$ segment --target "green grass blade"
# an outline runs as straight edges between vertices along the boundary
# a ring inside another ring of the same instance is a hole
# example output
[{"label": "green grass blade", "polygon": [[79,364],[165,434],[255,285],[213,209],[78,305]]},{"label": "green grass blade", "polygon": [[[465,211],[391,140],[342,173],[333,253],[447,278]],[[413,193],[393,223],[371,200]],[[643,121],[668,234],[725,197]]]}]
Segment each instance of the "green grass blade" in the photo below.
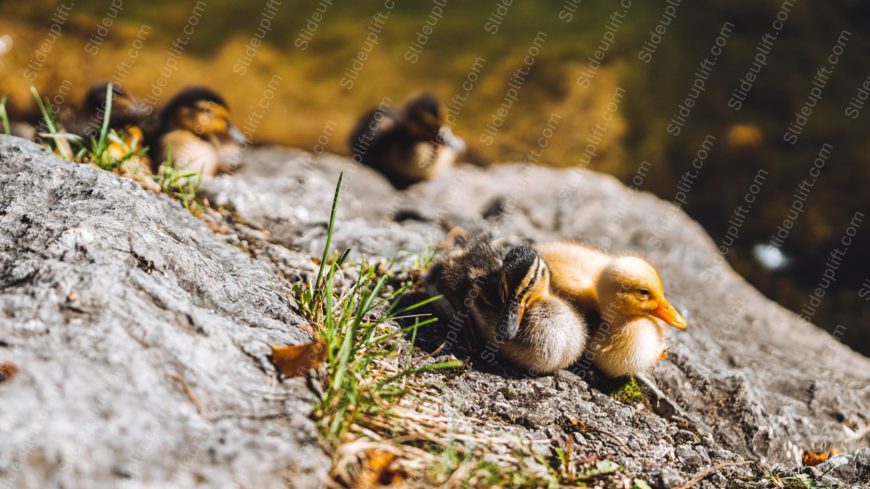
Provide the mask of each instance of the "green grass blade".
[{"label": "green grass blade", "polygon": [[106,148],[108,131],[111,113],[113,90],[113,83],[108,83],[106,90],[106,100],[104,108],[103,120],[99,139],[97,147],[97,152],[101,157]]},{"label": "green grass blade", "polygon": [[414,375],[424,372],[429,371],[449,369],[462,367],[465,364],[460,360],[449,360],[447,361],[434,363],[408,369],[405,369],[394,375],[380,381],[377,385],[381,387],[401,379],[407,376]]},{"label": "green grass blade", "polygon": [[11,134],[11,130],[7,110],[7,104],[8,96],[4,96],[0,101],[0,120],[2,123],[4,134],[9,135]]},{"label": "green grass blade", "polygon": [[389,339],[403,335],[408,332],[412,332],[413,331],[416,336],[416,330],[420,328],[437,322],[438,318],[429,318],[423,321],[418,321],[411,325],[404,328],[398,329],[385,334],[374,337],[371,341],[372,344],[377,344]]},{"label": "green grass blade", "polygon": [[333,200],[327,233],[327,237],[322,257],[315,284],[319,288],[322,277],[324,268],[330,251],[332,238],[334,230],[335,219],[337,214],[337,210],[340,196],[341,187],[343,179],[343,172],[340,172]]},{"label": "green grass blade", "polygon": [[30,91],[36,102],[47,128],[50,133],[57,133],[57,130],[52,113],[46,105],[38,91],[34,86],[30,86]]},{"label": "green grass blade", "polygon": [[50,104],[47,100],[43,100],[35,86],[31,86],[30,91],[36,102],[48,130],[49,136],[54,143],[56,149],[60,152],[62,157],[68,160],[72,160],[73,155],[69,154],[65,146],[59,142],[63,139],[59,132],[55,120],[54,114]]},{"label": "green grass blade", "polygon": [[416,303],[401,309],[397,311],[395,311],[395,315],[400,315],[423,307],[427,305],[437,301],[443,297],[443,295],[437,295],[432,297],[429,297]]}]

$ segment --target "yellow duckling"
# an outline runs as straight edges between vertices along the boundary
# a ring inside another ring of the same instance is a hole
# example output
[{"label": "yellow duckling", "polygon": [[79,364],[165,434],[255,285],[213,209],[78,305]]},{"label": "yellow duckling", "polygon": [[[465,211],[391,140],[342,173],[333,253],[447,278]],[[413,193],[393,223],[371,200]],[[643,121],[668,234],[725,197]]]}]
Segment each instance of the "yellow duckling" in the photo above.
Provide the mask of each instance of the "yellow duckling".
[{"label": "yellow duckling", "polygon": [[433,95],[424,93],[409,100],[401,111],[384,108],[374,109],[361,118],[350,137],[351,154],[354,160],[371,167],[385,175],[396,188],[403,189],[419,182],[433,179],[440,173],[454,164],[456,159],[465,150],[465,143],[453,134],[449,127],[444,125],[444,112],[441,105]]},{"label": "yellow duckling", "polygon": [[573,302],[580,311],[597,313],[601,319],[601,325],[591,339],[589,350],[594,365],[607,375],[614,377],[643,373],[666,355],[667,325],[680,329],[686,329],[685,319],[666,299],[662,282],[656,269],[643,259],[630,256],[612,256],[576,243],[566,242],[541,243],[534,246],[551,267],[553,289]]},{"label": "yellow duckling", "polygon": [[208,88],[200,87],[189,87],[174,96],[162,111],[160,117],[159,137],[151,159],[155,161],[164,161],[169,153],[175,167],[182,171],[198,173],[204,176],[214,176],[221,172],[229,172],[238,166],[241,156],[241,147],[246,141],[244,136],[233,124],[230,119],[228,106],[223,97]]},{"label": "yellow duckling", "polygon": [[536,373],[546,373],[568,367],[578,359],[586,347],[587,333],[585,322],[569,303],[550,291],[550,273],[546,263],[533,248],[524,246],[513,248],[505,253],[487,237],[478,236],[468,240],[460,239],[459,244],[445,251],[437,258],[429,277],[454,309],[454,318],[469,317],[472,330],[486,345],[482,355],[486,359],[496,354]]}]

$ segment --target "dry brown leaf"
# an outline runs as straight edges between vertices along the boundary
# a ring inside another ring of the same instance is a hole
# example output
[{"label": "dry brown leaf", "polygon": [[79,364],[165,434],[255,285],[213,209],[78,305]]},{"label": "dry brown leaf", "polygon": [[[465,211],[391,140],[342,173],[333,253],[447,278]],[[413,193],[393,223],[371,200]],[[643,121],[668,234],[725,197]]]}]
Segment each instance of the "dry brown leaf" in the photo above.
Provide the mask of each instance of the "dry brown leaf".
[{"label": "dry brown leaf", "polygon": [[18,371],[18,367],[14,363],[10,362],[0,362],[0,383],[10,379],[15,376]]},{"label": "dry brown leaf", "polygon": [[322,364],[326,357],[327,350],[325,342],[321,339],[313,343],[300,345],[278,346],[271,346],[273,362],[284,377],[294,377],[302,375],[310,370],[318,367]]},{"label": "dry brown leaf", "polygon": [[396,461],[396,455],[387,451],[373,448],[366,451],[366,457],[360,475],[357,479],[357,487],[363,489],[403,487],[407,475],[404,470],[399,467]]},{"label": "dry brown leaf", "polygon": [[833,449],[827,452],[817,452],[810,450],[805,450],[802,455],[802,461],[803,465],[811,467],[816,466],[826,461],[831,457],[841,453],[838,449]]}]

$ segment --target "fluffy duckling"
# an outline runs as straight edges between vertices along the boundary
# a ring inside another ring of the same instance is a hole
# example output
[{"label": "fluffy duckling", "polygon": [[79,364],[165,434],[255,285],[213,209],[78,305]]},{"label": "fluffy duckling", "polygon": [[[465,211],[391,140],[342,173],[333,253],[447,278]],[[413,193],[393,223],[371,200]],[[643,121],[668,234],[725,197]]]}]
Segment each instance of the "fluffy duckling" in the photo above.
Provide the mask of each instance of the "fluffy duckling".
[{"label": "fluffy duckling", "polygon": [[159,186],[147,176],[152,175],[151,162],[144,151],[144,133],[142,127],[146,116],[130,93],[116,84],[111,84],[111,101],[109,101],[109,83],[99,83],[90,87],[86,93],[81,110],[76,119],[73,132],[87,139],[97,138],[107,115],[109,119],[108,128],[115,131],[119,138],[110,140],[107,150],[110,157],[115,160],[121,160],[123,170],[135,179],[144,187],[153,191],[159,191]]},{"label": "fluffy duckling", "polygon": [[486,351],[494,352],[520,366],[538,373],[546,373],[568,367],[583,354],[587,338],[586,324],[569,303],[550,291],[550,273],[546,263],[534,249],[526,246],[516,247],[504,253],[487,237],[476,237],[445,251],[434,263],[430,276],[439,292],[443,294],[457,312],[467,310],[474,333],[486,343]]},{"label": "fluffy duckling", "polygon": [[[81,109],[76,121],[71,127],[71,132],[87,138],[98,136],[102,126],[107,109],[109,83],[99,83],[90,87],[86,93]],[[135,99],[122,87],[116,84],[112,84],[112,94],[111,105],[109,109],[109,128],[121,132],[127,132],[133,128],[141,143],[142,130],[140,126],[146,115],[139,107]]]},{"label": "fluffy duckling", "polygon": [[221,172],[229,172],[237,167],[241,156],[241,147],[245,142],[245,138],[230,120],[228,105],[220,95],[210,89],[202,87],[189,87],[174,96],[162,111],[160,117],[159,137],[152,154],[152,160],[156,162],[163,161],[170,155],[176,169],[198,173],[204,176],[214,176]]},{"label": "fluffy duckling", "polygon": [[396,188],[403,189],[422,181],[430,180],[455,163],[456,158],[465,151],[465,143],[453,134],[449,127],[444,125],[444,112],[439,102],[433,95],[424,93],[409,100],[401,111],[380,108],[372,110],[362,117],[351,134],[350,145],[353,159],[373,168],[385,175]]},{"label": "fluffy duckling", "polygon": [[667,325],[680,329],[686,329],[685,318],[667,301],[659,274],[652,265],[640,258],[629,256],[612,256],[576,243],[557,242],[537,244],[536,248],[550,266],[554,291],[571,300],[580,311],[597,313],[601,319],[601,325],[592,338],[589,348],[593,364],[607,375],[614,377],[643,373],[666,354]]}]

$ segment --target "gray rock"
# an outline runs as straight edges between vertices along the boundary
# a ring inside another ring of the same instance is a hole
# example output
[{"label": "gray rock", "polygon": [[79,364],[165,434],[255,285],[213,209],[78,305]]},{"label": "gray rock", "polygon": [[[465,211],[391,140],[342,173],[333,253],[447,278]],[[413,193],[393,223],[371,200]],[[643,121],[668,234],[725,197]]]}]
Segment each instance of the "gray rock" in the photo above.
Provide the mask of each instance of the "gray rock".
[{"label": "gray rock", "polygon": [[302,321],[285,297],[288,285],[259,263],[222,240],[175,202],[146,193],[135,183],[91,167],[64,162],[21,140],[0,136],[0,360],[14,362],[21,371],[0,389],[0,487],[116,487],[129,480],[146,486],[285,487],[284,479],[292,476],[295,487],[322,487],[330,462],[319,445],[314,425],[308,416],[314,402],[300,378],[275,386],[275,374],[268,360],[269,345],[301,343],[308,337],[296,326]]},{"label": "gray rock", "polygon": [[670,488],[679,486],[683,483],[683,479],[678,471],[670,468],[662,468],[659,474],[658,481],[659,485],[664,488]]},{"label": "gray rock", "polygon": [[840,454],[829,459],[815,468],[820,472],[836,478],[842,482],[856,484],[863,484],[863,487],[870,487],[870,448],[863,448],[853,452]]},{"label": "gray rock", "polygon": [[[467,413],[486,414],[489,398],[500,392],[518,393],[502,399],[511,406],[556,414],[538,419],[576,417],[623,440],[635,435],[640,446],[652,446],[681,430],[686,442],[696,443],[695,433],[711,460],[698,456],[701,464],[722,462],[725,454],[761,459],[762,463],[798,464],[797,455],[805,448],[821,446],[867,446],[870,403],[870,361],[837,342],[825,332],[764,298],[726,265],[708,234],[675,206],[646,193],[629,191],[612,177],[582,170],[560,170],[520,164],[505,164],[485,169],[462,165],[438,179],[397,193],[374,171],[330,154],[315,158],[303,152],[274,148],[256,150],[236,176],[210,181],[207,191],[239,212],[243,220],[277,228],[284,245],[313,252],[321,248],[334,182],[342,171],[348,180],[339,217],[337,246],[389,259],[399,250],[416,253],[436,244],[452,226],[488,230],[511,240],[577,239],[623,253],[635,253],[647,257],[661,272],[669,294],[688,314],[689,330],[672,334],[670,359],[658,364],[649,375],[687,418],[663,411],[664,419],[649,412],[633,415],[586,384],[587,372],[554,374],[556,396],[533,400],[525,394],[531,381],[505,372],[501,366],[480,365],[472,357],[463,384],[475,387],[452,392]],[[646,460],[647,453],[628,453],[607,435],[591,430],[585,434],[627,466],[634,457],[653,468],[662,460]]]},{"label": "gray rock", "polygon": [[695,470],[701,466],[704,461],[697,451],[696,451],[687,445],[678,445],[675,449],[674,454],[680,464],[681,463],[690,469]]}]

